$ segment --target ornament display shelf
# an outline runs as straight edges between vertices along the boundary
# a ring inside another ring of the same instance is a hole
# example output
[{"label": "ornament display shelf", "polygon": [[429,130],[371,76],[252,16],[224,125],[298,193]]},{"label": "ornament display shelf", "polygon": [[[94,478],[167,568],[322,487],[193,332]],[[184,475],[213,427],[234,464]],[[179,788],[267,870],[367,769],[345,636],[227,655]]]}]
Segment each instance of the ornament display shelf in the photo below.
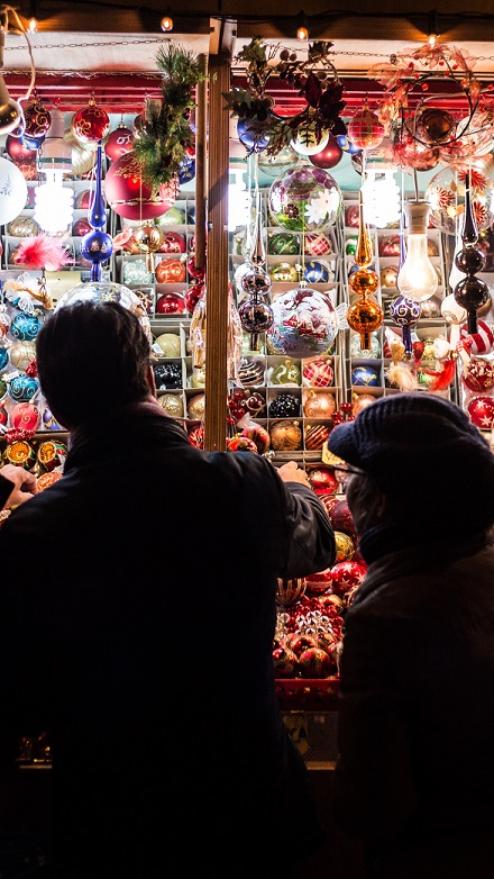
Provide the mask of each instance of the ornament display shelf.
[{"label": "ornament display shelf", "polygon": [[[155,310],[157,302],[161,295],[168,293],[178,293],[183,296],[189,286],[193,281],[186,269],[186,264],[193,252],[193,237],[195,229],[194,218],[195,205],[192,192],[184,193],[180,192],[171,210],[183,212],[184,223],[171,223],[167,221],[167,213],[155,221],[164,234],[171,232],[177,233],[185,238],[185,253],[156,253],[154,258],[155,268],[162,262],[168,260],[179,260],[184,266],[186,279],[182,282],[158,283],[155,276],[151,273],[141,281],[128,280],[131,269],[126,268],[139,261],[145,263],[146,257],[145,253],[133,254],[121,250],[114,258],[115,272],[116,279],[130,288],[136,290],[144,288],[152,292],[153,308],[152,313],[159,317]],[[184,321],[185,314],[166,315],[167,320]],[[138,222],[123,221],[123,227],[132,226],[139,226]]]},{"label": "ornament display shelf", "polygon": [[287,678],[277,678],[275,682],[275,689],[279,704],[282,710],[296,709],[315,710],[321,709],[328,710],[336,710],[338,706],[339,682],[339,677],[336,675],[321,679]]},{"label": "ornament display shelf", "polygon": [[165,333],[177,336],[180,342],[180,356],[167,358],[159,354],[154,354],[152,363],[175,363],[180,364],[183,385],[179,388],[157,388],[158,399],[165,394],[171,394],[180,398],[183,407],[184,417],[176,419],[187,428],[200,424],[200,419],[188,417],[188,405],[191,400],[204,392],[204,388],[192,386],[192,358],[188,350],[188,346],[190,327],[190,319],[183,318],[179,321],[175,319],[169,319],[151,318],[151,327],[154,339]]},{"label": "ornament display shelf", "polygon": [[[397,389],[386,386],[385,372],[391,361],[384,357],[385,328],[389,327],[400,333],[399,328],[388,318],[391,301],[399,294],[396,288],[381,284],[384,273],[387,267],[398,269],[400,262],[399,254],[387,255],[392,243],[396,246],[400,238],[400,230],[396,226],[380,229],[370,226],[369,230],[374,256],[372,266],[379,278],[379,286],[375,297],[386,313],[384,324],[375,334],[378,341],[378,355],[371,357],[362,357],[356,334],[352,332],[348,333],[347,345],[345,379],[347,389],[350,394],[369,394],[377,397],[397,393]],[[440,317],[440,307],[442,300],[448,293],[446,278],[449,270],[446,264],[445,251],[440,230],[429,228],[427,238],[436,254],[429,257],[438,274],[438,289],[432,301],[437,317],[421,317],[413,329],[420,339],[433,338],[440,335],[447,336],[449,332],[448,324]],[[344,223],[342,238],[342,251],[344,258],[342,289],[345,291],[346,301],[350,304],[354,297],[348,282],[348,272],[354,264],[353,254],[347,254],[348,242],[357,239],[358,227],[352,223],[358,223],[358,200],[357,193],[344,193]],[[378,372],[378,385],[365,384],[359,385],[352,384],[352,376],[354,368],[359,366],[372,368]],[[457,391],[455,383],[448,391],[438,393],[456,400]]]}]

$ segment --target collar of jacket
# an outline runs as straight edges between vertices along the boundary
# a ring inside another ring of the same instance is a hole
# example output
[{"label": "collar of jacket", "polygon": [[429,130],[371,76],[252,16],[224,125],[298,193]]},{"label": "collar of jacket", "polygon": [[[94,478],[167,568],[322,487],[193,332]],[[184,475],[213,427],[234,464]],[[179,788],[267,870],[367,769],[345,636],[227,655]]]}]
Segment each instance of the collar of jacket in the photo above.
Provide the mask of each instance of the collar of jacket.
[{"label": "collar of jacket", "polygon": [[360,543],[363,557],[369,564],[367,575],[362,585],[357,592],[352,607],[364,600],[381,586],[392,580],[424,571],[431,573],[442,570],[447,565],[466,557],[475,555],[487,546],[490,541],[488,533],[484,531],[469,534],[451,529],[447,536],[444,532],[435,538],[425,539],[392,526],[381,525],[371,529],[362,536]]},{"label": "collar of jacket", "polygon": [[153,399],[133,404],[113,412],[104,420],[94,426],[90,424],[81,425],[71,434],[70,449],[64,469],[65,473],[94,460],[102,460],[137,449],[145,443],[147,447],[154,444],[161,447],[188,446],[187,434],[178,422],[167,416],[163,409]]}]

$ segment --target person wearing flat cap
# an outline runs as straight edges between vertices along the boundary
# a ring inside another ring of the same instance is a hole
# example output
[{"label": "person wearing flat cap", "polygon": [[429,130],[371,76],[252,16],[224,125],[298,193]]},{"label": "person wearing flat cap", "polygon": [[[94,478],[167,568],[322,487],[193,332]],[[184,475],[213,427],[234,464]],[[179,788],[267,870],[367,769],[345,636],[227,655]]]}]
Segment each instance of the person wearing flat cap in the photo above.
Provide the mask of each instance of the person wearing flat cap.
[{"label": "person wearing flat cap", "polygon": [[352,474],[348,486],[348,500],[358,531],[360,551],[368,565],[368,574],[347,613],[341,666],[341,699],[339,723],[339,756],[336,772],[336,819],[346,832],[365,843],[369,876],[385,879],[478,879],[494,875],[494,552],[488,536],[494,521],[494,457],[484,439],[459,408],[439,397],[417,393],[385,397],[361,412],[356,420],[333,429],[329,439],[329,450],[344,460]]}]

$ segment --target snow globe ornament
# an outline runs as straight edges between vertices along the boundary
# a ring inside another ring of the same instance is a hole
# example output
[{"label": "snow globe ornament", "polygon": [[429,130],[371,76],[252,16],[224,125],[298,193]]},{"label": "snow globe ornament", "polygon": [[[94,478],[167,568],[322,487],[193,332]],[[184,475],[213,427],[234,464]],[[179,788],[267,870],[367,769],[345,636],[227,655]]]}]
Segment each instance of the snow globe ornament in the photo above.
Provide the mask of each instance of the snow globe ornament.
[{"label": "snow globe ornament", "polygon": [[273,224],[295,231],[316,232],[329,225],[333,225],[338,217],[342,203],[341,191],[333,177],[325,170],[306,165],[298,165],[284,177],[277,180],[271,186],[268,203]]},{"label": "snow globe ornament", "polygon": [[302,283],[299,287],[279,295],[272,304],[274,322],[269,334],[277,351],[296,358],[303,358],[327,352],[333,343],[339,330],[347,327],[345,316],[346,306],[335,307],[329,294],[312,289]]}]

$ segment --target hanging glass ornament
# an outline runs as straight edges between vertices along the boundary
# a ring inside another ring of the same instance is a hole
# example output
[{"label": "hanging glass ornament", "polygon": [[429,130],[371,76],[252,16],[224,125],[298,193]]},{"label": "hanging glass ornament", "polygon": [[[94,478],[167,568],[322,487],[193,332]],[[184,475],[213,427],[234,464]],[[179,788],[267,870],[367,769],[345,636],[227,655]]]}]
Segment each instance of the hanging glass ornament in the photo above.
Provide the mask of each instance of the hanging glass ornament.
[{"label": "hanging glass ornament", "polygon": [[132,151],[135,143],[135,137],[132,131],[121,123],[115,130],[111,132],[106,141],[105,146],[105,154],[111,161],[115,161],[119,158],[127,153]]},{"label": "hanging glass ornament", "polygon": [[384,128],[376,114],[370,110],[366,104],[363,109],[360,110],[353,116],[348,125],[348,137],[354,147],[365,150],[372,149],[380,145],[384,137],[385,132]]},{"label": "hanging glass ornament", "polygon": [[349,278],[348,282],[351,289],[359,298],[349,308],[347,314],[347,320],[350,327],[359,334],[361,347],[364,351],[370,347],[371,333],[379,328],[383,324],[384,312],[374,297],[379,285],[379,276],[369,268],[373,258],[372,246],[365,222],[363,196],[362,189],[359,194],[359,231],[355,259],[358,269]]},{"label": "hanging glass ornament", "polygon": [[412,352],[412,346],[411,329],[419,319],[421,315],[421,304],[415,300],[409,299],[404,296],[398,296],[391,304],[390,313],[392,318],[395,323],[402,328],[402,336],[405,352],[409,357]]},{"label": "hanging glass ornament", "polygon": [[74,134],[81,143],[91,145],[95,148],[99,142],[107,136],[110,126],[110,120],[108,114],[101,108],[97,106],[94,97],[91,97],[87,106],[77,111],[72,120],[72,129]]},{"label": "hanging glass ornament", "polygon": [[51,125],[51,115],[45,106],[39,98],[36,97],[28,103],[24,110],[25,124],[24,137],[31,139],[36,139],[45,137]]},{"label": "hanging glass ornament", "polygon": [[456,256],[456,266],[465,276],[457,285],[454,292],[455,300],[467,313],[468,332],[472,334],[477,332],[477,311],[489,301],[489,293],[486,283],[475,276],[477,273],[483,270],[485,263],[485,254],[475,246],[478,240],[478,230],[473,210],[470,189],[470,171],[466,172],[465,210],[462,233],[464,247]]},{"label": "hanging glass ornament", "polygon": [[154,262],[154,254],[159,250],[163,238],[161,229],[153,223],[150,222],[136,228],[133,234],[134,241],[139,252],[146,255],[146,271],[154,273],[155,269]]},{"label": "hanging glass ornament", "polygon": [[315,232],[335,223],[342,205],[342,195],[337,183],[327,171],[307,165],[299,165],[283,177],[277,180],[271,186],[268,203],[273,224],[295,231]]},{"label": "hanging glass ornament", "polygon": [[346,305],[335,307],[329,294],[317,291],[307,286],[302,282],[299,287],[277,296],[273,303],[274,324],[268,334],[276,353],[286,354],[296,358],[304,358],[327,352],[333,343],[339,330],[348,327],[345,317]]},{"label": "hanging glass ornament", "polygon": [[[425,192],[425,199],[431,206],[431,225],[443,232],[450,235],[455,235],[457,230],[457,220],[463,216],[465,209],[466,177],[466,165],[456,167],[449,167],[445,168],[435,175],[429,183]],[[490,228],[494,222],[494,206],[492,196],[492,191],[494,187],[494,158],[490,155],[473,161],[469,167],[470,175],[470,197],[472,204],[472,210],[479,230],[484,230]]]},{"label": "hanging glass ornament", "polygon": [[437,146],[446,142],[450,139],[451,133],[455,125],[455,120],[448,111],[437,108],[429,107],[421,111],[416,121],[416,135],[418,139],[424,142],[429,146]]},{"label": "hanging glass ornament", "polygon": [[88,216],[92,229],[81,241],[81,255],[91,263],[91,281],[96,282],[101,281],[101,265],[109,260],[112,252],[112,237],[103,230],[106,224],[106,214],[105,205],[102,195],[101,181],[102,173],[102,148],[100,143],[97,149],[96,173],[94,198]]},{"label": "hanging glass ornament", "polygon": [[257,165],[255,169],[256,191],[256,207],[254,241],[250,257],[250,266],[241,278],[240,283],[242,290],[248,294],[248,298],[240,306],[238,314],[242,328],[250,334],[250,349],[254,351],[258,350],[260,341],[260,334],[266,332],[272,327],[274,319],[272,309],[267,299],[271,286],[271,280],[264,266],[266,259],[262,228],[261,208],[259,190],[257,184]]}]

